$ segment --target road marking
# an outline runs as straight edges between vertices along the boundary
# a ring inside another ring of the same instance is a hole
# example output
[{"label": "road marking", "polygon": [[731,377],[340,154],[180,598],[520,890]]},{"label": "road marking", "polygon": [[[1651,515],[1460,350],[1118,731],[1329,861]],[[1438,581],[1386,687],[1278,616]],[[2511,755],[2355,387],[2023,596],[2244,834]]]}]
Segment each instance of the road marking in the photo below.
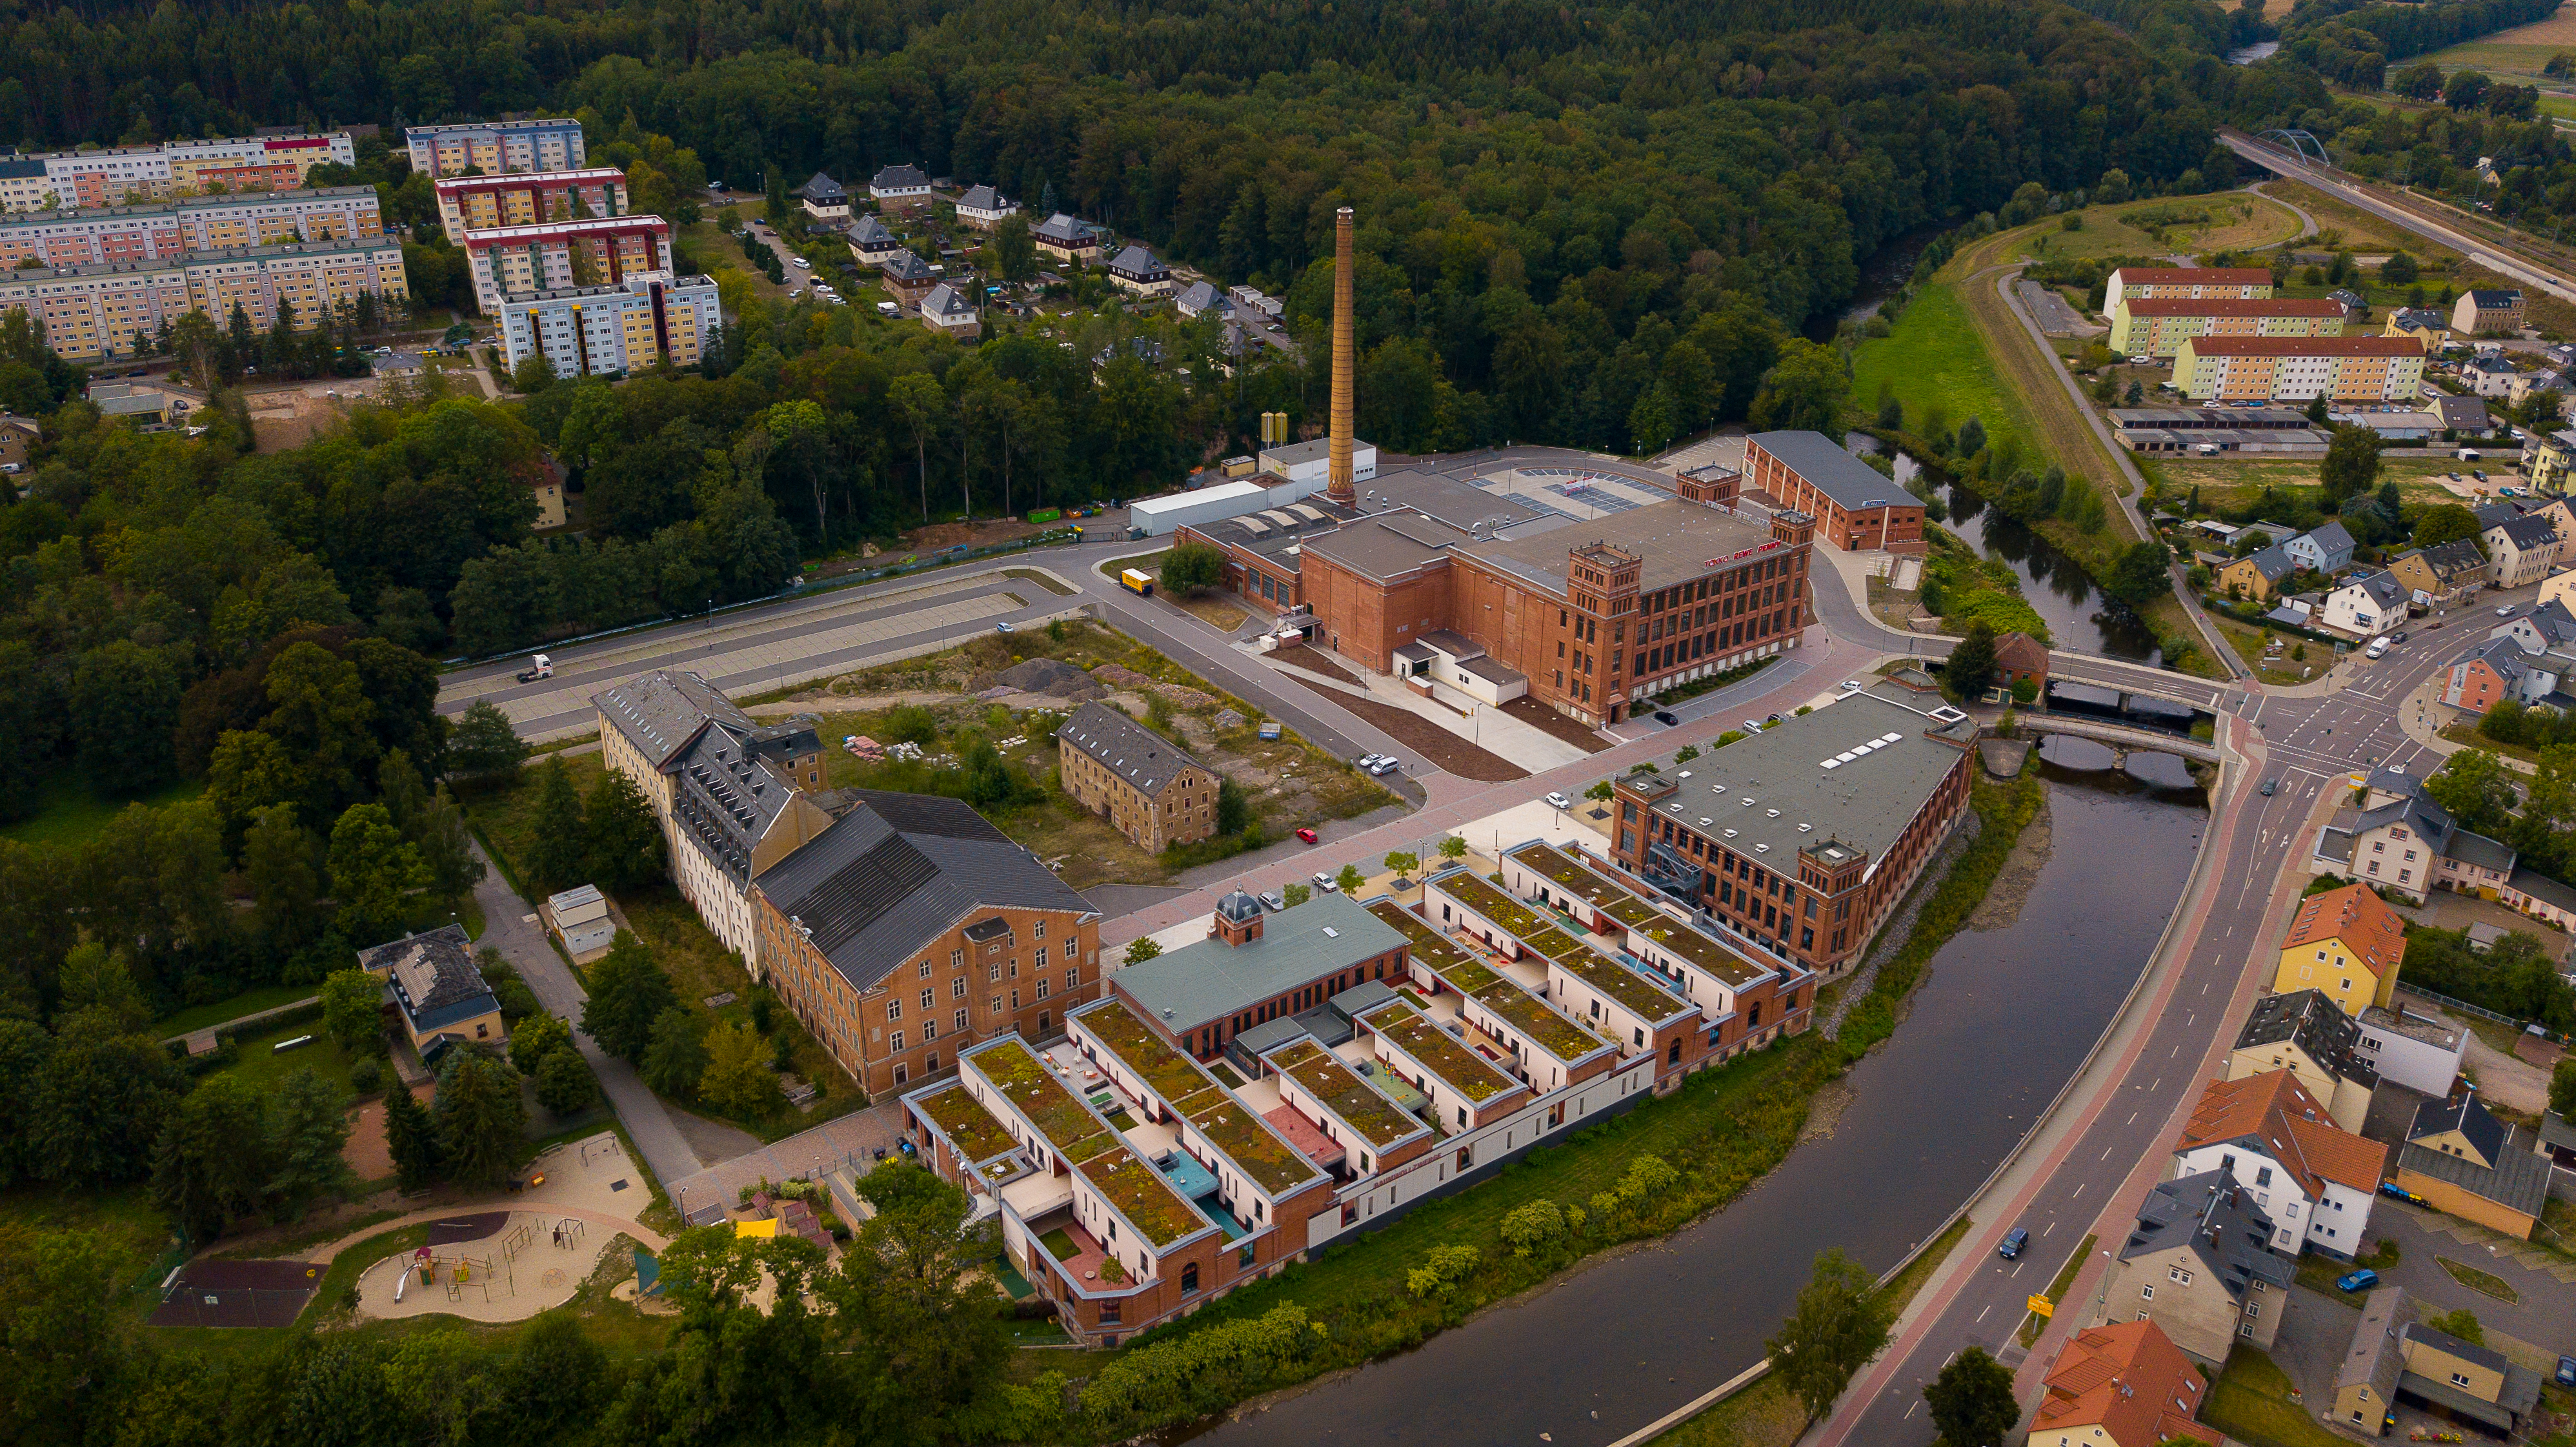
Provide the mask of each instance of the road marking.
[{"label": "road marking", "polygon": [[[1985,1317],[1992,1309],[1992,1303],[1990,1302],[1982,1309],[1972,1325],[1982,1323]],[[1909,1407],[1909,1416],[1911,1410]]]},{"label": "road marking", "polygon": [[2139,1112],[2133,1110],[2132,1114],[2124,1123],[2124,1127],[2135,1123]]}]

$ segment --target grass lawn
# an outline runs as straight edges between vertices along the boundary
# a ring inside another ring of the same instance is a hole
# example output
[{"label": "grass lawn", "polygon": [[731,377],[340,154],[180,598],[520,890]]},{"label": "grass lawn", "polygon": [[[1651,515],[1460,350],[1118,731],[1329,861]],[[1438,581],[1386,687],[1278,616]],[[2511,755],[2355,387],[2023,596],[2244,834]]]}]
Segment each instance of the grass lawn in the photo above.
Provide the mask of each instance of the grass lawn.
[{"label": "grass lawn", "polygon": [[2291,209],[2252,192],[2231,194],[2161,199],[2088,207],[2081,214],[2085,228],[2070,233],[2061,224],[2033,231],[2018,242],[2016,254],[2038,259],[2137,257],[2269,247],[2297,236],[2302,226]]},{"label": "grass lawn", "polygon": [[2464,721],[2447,726],[2441,732],[2441,737],[2452,742],[2488,751],[2507,759],[2536,767],[2539,752],[2525,745],[2500,742],[2483,734],[2474,722]]},{"label": "grass lawn", "polygon": [[2231,1354],[2223,1372],[2212,1386],[2199,1420],[2253,1447],[2343,1447],[2349,1440],[2321,1426],[2310,1407],[2289,1400],[2290,1380],[2264,1352],[2240,1345]]},{"label": "grass lawn", "polygon": [[[2296,181],[2284,179],[2266,183],[2265,192],[2313,215],[2322,231],[2340,232],[2342,243],[2358,252],[2378,253],[2403,248],[2423,262],[2453,255],[2411,232],[2401,231],[2392,223],[2365,212],[2340,199]],[[2327,249],[2314,239],[2309,245]]]},{"label": "grass lawn", "polygon": [[[2062,1301],[2075,1276],[2086,1260],[2097,1239],[2093,1234],[2088,1233],[2051,1282],[2044,1294],[2052,1303]],[[2034,1314],[2027,1315],[2020,1336],[2026,1347],[2035,1341],[2043,1324],[2042,1319]]]},{"label": "grass lawn", "polygon": [[[276,1029],[238,1041],[239,1059],[221,1071],[234,1076],[260,1094],[272,1093],[293,1071],[310,1068],[345,1097],[355,1095],[349,1076],[351,1062],[344,1048],[330,1037],[319,1020]],[[315,1036],[312,1043],[282,1052],[273,1051],[274,1045],[305,1035]]]},{"label": "grass lawn", "polygon": [[1175,600],[1184,610],[1213,627],[1230,634],[1242,627],[1248,616],[1244,609],[1226,602],[1221,595],[1210,593],[1185,596]]},{"label": "grass lawn", "polygon": [[2039,432],[2025,406],[2006,388],[1958,292],[1958,286],[1983,283],[1948,281],[1926,286],[1896,320],[1888,337],[1863,340],[1853,352],[1853,399],[1863,411],[1874,412],[1883,393],[1904,404],[1906,430],[1917,435],[1954,431],[1970,417],[1977,417],[1991,442],[2010,436],[2028,453],[2038,445]]},{"label": "grass lawn", "polygon": [[2359,1268],[2353,1264],[2337,1262],[2314,1254],[2302,1254],[2297,1263],[2297,1283],[2332,1299],[2358,1310],[2369,1292],[2344,1292],[2336,1286],[2337,1281]]},{"label": "grass lawn", "polygon": [[2435,1259],[2452,1278],[2464,1286],[2508,1304],[2518,1304],[2519,1294],[2510,1284],[2494,1274],[2438,1254]]},{"label": "grass lawn", "polygon": [[272,985],[254,988],[226,999],[189,1007],[155,1021],[151,1028],[157,1037],[168,1038],[215,1026],[312,997],[317,987],[309,985]]},{"label": "grass lawn", "polygon": [[[2197,488],[2204,514],[2249,506],[2269,486],[2322,510],[2321,459],[2262,461],[2223,461],[2169,457],[2158,459],[2158,474],[2164,479],[2169,501],[2180,502]],[[2457,470],[2466,480],[2470,466],[2443,454],[2407,449],[2383,453],[2381,480],[2396,483],[2404,502],[2466,502],[2443,487],[2437,479]]]},{"label": "grass lawn", "polygon": [[[2331,665],[2331,657],[2326,645],[2286,638],[2280,653],[2267,653],[2263,645],[2266,635],[2261,630],[2212,613],[2212,622],[2242,660],[2264,683],[2288,685],[2303,681],[2302,668],[2314,672]],[[2305,662],[2291,659],[2290,649],[2303,643],[2308,647],[2309,657]]]},{"label": "grass lawn", "polygon": [[73,772],[56,773],[39,791],[36,809],[27,817],[0,830],[0,835],[26,844],[74,845],[93,837],[130,802],[158,808],[194,799],[203,791],[203,780],[184,780],[143,795],[110,797],[93,791],[85,777]]}]

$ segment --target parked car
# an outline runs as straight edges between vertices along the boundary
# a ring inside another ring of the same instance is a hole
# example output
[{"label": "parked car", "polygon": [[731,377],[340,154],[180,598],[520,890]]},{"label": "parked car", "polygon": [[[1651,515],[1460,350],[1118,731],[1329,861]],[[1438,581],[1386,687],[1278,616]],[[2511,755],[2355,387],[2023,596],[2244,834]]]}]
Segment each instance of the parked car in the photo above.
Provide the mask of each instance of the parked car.
[{"label": "parked car", "polygon": [[1545,800],[1551,807],[1561,810],[1571,810],[1574,806],[1564,793],[1557,791],[1552,791],[1545,795]]},{"label": "parked car", "polygon": [[2358,1292],[2372,1289],[2378,1285],[2379,1279],[2375,1270],[2363,1267],[2336,1280],[2337,1289],[2346,1292]]},{"label": "parked car", "polygon": [[1652,716],[1657,722],[1666,726],[1676,726],[1681,722],[1675,713],[1665,710],[1659,710],[1654,712]]},{"label": "parked car", "polygon": [[1367,771],[1376,777],[1397,771],[1401,765],[1401,761],[1392,756],[1381,756],[1378,762]]},{"label": "parked car", "polygon": [[1841,691],[1848,693],[1861,691],[1865,686],[1864,681],[1857,679],[1847,679],[1840,686]]},{"label": "parked car", "polygon": [[1286,904],[1283,891],[1266,891],[1258,896],[1259,902],[1267,909],[1273,911],[1285,910]]},{"label": "parked car", "polygon": [[2576,1359],[2563,1355],[2558,1358],[2555,1374],[2556,1381],[2563,1386],[2576,1387]]},{"label": "parked car", "polygon": [[1333,875],[1322,871],[1318,871],[1313,874],[1312,879],[1315,888],[1328,893],[1339,892],[1339,886]]},{"label": "parked car", "polygon": [[1015,625],[1008,620],[1003,620],[996,623],[996,633],[1009,634],[1015,631]]},{"label": "parked car", "polygon": [[2030,1234],[2026,1228],[2016,1227],[2007,1233],[1998,1247],[1998,1254],[2002,1259],[2011,1260],[2017,1259],[2030,1239]]},{"label": "parked car", "polygon": [[812,264],[809,259],[800,256],[791,258],[791,265],[803,270],[812,270]]},{"label": "parked car", "polygon": [[2389,641],[2393,644],[2402,644],[2408,640],[2409,634],[2408,630],[2400,629],[2389,635]]},{"label": "parked car", "polygon": [[1318,836],[1315,830],[1309,827],[1299,827],[1294,831],[1297,838],[1303,843],[1312,845],[1318,842]]},{"label": "parked car", "polygon": [[1759,733],[1763,731],[1765,725],[1759,720],[1748,719],[1743,721],[1741,726],[1746,733]]}]

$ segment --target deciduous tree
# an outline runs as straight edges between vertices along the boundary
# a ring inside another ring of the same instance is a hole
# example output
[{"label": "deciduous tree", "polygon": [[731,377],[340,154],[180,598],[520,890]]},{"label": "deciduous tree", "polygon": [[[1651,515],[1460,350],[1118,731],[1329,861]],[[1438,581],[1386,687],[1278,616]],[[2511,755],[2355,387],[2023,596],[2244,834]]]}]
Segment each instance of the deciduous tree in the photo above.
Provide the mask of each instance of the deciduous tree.
[{"label": "deciduous tree", "polygon": [[708,1064],[704,1025],[686,1009],[673,1005],[661,1011],[652,1021],[650,1041],[638,1066],[647,1085],[662,1095],[684,1098],[695,1092]]},{"label": "deciduous tree", "polygon": [[1809,1426],[1826,1416],[1856,1371],[1886,1343],[1894,1313],[1875,1293],[1870,1275],[1835,1247],[1819,1255],[1809,1284],[1801,1291],[1789,1317],[1768,1344],[1770,1362],[1805,1408]]},{"label": "deciduous tree", "polygon": [[591,971],[590,992],[580,1025],[607,1052],[632,1062],[639,1060],[651,1042],[654,1023],[663,1011],[677,1003],[669,980],[639,939],[623,929],[616,933],[609,952]]},{"label": "deciduous tree", "polygon": [[2014,1394],[2012,1372],[1994,1360],[1981,1346],[1971,1345],[1948,1363],[1933,1382],[1923,1389],[1933,1423],[1948,1447],[1999,1447],[2021,1418],[2021,1408]]}]

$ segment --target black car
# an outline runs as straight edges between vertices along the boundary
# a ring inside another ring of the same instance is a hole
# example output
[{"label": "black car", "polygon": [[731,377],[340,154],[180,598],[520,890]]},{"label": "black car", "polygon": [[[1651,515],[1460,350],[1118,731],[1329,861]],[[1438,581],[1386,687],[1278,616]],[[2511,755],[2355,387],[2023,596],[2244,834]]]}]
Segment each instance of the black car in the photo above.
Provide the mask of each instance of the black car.
[{"label": "black car", "polygon": [[2392,644],[2401,644],[2407,641],[2409,634],[2407,630],[2400,629],[2390,635]]},{"label": "black car", "polygon": [[1656,711],[1652,716],[1658,722],[1667,726],[1676,726],[1681,722],[1677,715],[1669,711]]},{"label": "black car", "polygon": [[2276,794],[2277,781],[2273,779],[2265,779],[2260,786],[2260,793],[2267,798]]}]

